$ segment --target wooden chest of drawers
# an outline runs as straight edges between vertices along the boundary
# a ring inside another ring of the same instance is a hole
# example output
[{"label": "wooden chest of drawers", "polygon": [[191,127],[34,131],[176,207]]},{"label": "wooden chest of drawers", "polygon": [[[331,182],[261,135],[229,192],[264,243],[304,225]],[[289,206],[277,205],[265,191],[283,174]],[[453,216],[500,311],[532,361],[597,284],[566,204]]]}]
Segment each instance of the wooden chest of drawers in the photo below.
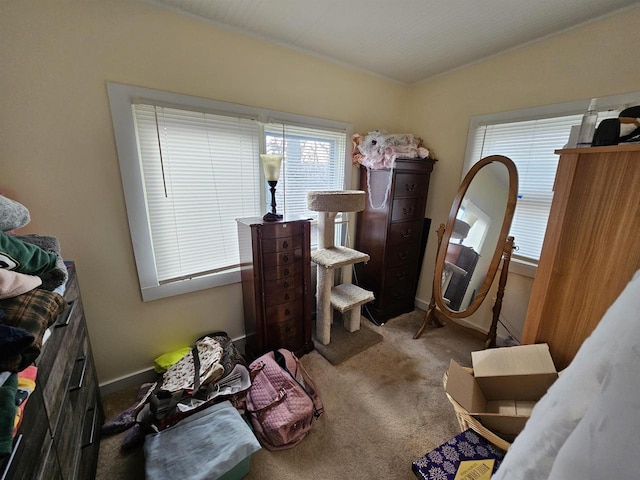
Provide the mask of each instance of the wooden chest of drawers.
[{"label": "wooden chest of drawers", "polygon": [[14,440],[14,446],[9,462],[0,478],[10,480],[51,480],[55,479],[82,480],[94,478],[98,456],[100,427],[103,421],[103,414],[96,375],[75,268],[71,263],[69,270],[69,278],[64,296],[67,306],[51,328],[51,333],[35,363],[38,369],[36,388],[29,397],[25,409],[22,423]]},{"label": "wooden chest of drawers", "polygon": [[[366,167],[361,167],[360,176],[360,189],[366,192],[366,203],[365,210],[358,213],[355,249],[370,255],[370,262],[356,265],[356,277],[353,281],[363,288],[374,292],[375,301],[362,312],[375,322],[380,323],[400,314],[413,311],[418,278],[427,232],[423,232],[425,209],[431,173],[436,159],[397,159],[392,173],[389,169],[371,170],[368,180]],[[391,175],[389,195],[385,203],[385,196]]]},{"label": "wooden chest of drawers", "polygon": [[304,220],[265,222],[260,218],[246,218],[237,220],[239,239],[247,356],[252,359],[268,351],[279,348],[287,348],[300,356],[312,350],[313,346],[311,338],[311,315],[312,297],[310,275],[311,262],[310,257],[310,220]]}]

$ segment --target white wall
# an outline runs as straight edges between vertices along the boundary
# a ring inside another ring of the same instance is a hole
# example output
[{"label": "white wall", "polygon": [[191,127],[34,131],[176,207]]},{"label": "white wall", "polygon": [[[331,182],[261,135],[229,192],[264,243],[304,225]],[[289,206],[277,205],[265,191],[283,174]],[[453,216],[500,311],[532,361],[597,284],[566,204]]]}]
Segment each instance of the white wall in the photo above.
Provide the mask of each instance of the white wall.
[{"label": "white wall", "polygon": [[[435,227],[445,221],[460,180],[469,118],[474,115],[637,90],[640,73],[640,53],[637,48],[640,8],[477,64],[409,88],[225,30],[208,23],[148,4],[131,1],[26,0],[0,2],[0,168],[0,191],[24,203],[31,211],[32,223],[19,232],[56,236],[60,239],[64,257],[76,261],[86,314],[101,383],[150,367],[155,356],[190,343],[201,334],[224,329],[234,338],[243,335],[241,290],[238,284],[146,303],[141,301],[133,258],[106,89],[107,80],[352,123],[357,133],[381,128],[391,132],[410,132],[422,137],[438,157],[426,210]],[[509,279],[504,315],[522,315],[530,280],[525,278],[521,289],[515,275]],[[436,236],[432,233],[423,267],[418,297],[427,303],[430,296]]]},{"label": "white wall", "polygon": [[356,132],[382,128],[392,131],[405,131],[408,88],[216,27],[211,24],[146,3],[123,0],[95,1],[0,1],[0,165],[0,190],[29,207],[33,222],[19,232],[58,236],[64,257],[76,262],[99,378],[102,383],[150,367],[155,356],[192,343],[199,335],[224,329],[234,338],[244,335],[241,287],[237,284],[146,303],[141,301],[128,226],[106,87],[108,81],[134,85],[352,123]]},{"label": "white wall", "polygon": [[[446,223],[450,207],[461,180],[469,122],[472,116],[631,92],[640,90],[640,50],[631,47],[639,42],[640,8],[635,8],[527,46],[451,72],[411,87],[408,124],[413,133],[422,137],[435,152],[439,160],[433,171],[426,216],[431,217],[434,231],[440,223]],[[510,273],[501,316],[510,323],[519,325],[523,324],[530,293],[532,279]],[[417,296],[421,302],[429,303],[436,247],[436,236],[433,232],[429,240]],[[491,300],[469,320],[485,332],[491,321]]]}]

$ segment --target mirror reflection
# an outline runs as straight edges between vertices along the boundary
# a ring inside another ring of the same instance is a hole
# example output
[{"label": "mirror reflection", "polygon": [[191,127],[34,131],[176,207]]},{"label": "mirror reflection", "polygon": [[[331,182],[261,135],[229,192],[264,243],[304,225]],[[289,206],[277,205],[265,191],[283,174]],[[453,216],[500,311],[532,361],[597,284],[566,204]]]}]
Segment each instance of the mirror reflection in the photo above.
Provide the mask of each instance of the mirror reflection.
[{"label": "mirror reflection", "polygon": [[491,163],[479,170],[473,178],[458,208],[447,248],[442,279],[443,302],[450,310],[458,312],[466,310],[474,299],[486,276],[499,241],[509,196],[509,171],[503,163]]},{"label": "mirror reflection", "polygon": [[518,176],[515,164],[507,156],[493,155],[478,161],[467,173],[453,202],[447,224],[441,224],[438,230],[438,251],[436,260],[431,300],[423,322],[413,338],[419,338],[427,325],[443,326],[439,316],[446,318],[464,318],[473,314],[483,302],[488,293],[501,262],[502,266],[493,312],[492,322],[487,336],[486,347],[495,346],[497,324],[508,273],[508,267],[515,239],[508,235],[516,203],[518,184]]}]

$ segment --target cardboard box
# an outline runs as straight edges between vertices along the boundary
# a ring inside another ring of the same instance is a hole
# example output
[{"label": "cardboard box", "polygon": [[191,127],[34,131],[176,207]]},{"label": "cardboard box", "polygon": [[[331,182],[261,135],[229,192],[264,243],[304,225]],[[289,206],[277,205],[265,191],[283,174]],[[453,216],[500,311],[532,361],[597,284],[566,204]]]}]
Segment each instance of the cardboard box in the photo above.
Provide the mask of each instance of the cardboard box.
[{"label": "cardboard box", "polygon": [[534,406],[558,377],[547,343],[485,350],[472,353],[473,374],[452,360],[448,372],[446,392],[470,414],[475,417],[487,428],[506,440],[511,441],[521,431],[529,417]]}]

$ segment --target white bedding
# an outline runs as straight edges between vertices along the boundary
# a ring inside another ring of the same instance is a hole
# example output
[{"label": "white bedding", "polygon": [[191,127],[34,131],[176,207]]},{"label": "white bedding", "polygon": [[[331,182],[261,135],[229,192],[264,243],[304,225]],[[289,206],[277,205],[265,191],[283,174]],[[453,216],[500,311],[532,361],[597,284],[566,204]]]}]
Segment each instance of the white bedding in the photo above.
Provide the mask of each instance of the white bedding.
[{"label": "white bedding", "polygon": [[572,362],[535,407],[525,428],[512,444],[493,480],[522,480],[618,479],[640,478],[640,271],[638,271],[622,293],[606,313],[590,337],[586,339]]}]

